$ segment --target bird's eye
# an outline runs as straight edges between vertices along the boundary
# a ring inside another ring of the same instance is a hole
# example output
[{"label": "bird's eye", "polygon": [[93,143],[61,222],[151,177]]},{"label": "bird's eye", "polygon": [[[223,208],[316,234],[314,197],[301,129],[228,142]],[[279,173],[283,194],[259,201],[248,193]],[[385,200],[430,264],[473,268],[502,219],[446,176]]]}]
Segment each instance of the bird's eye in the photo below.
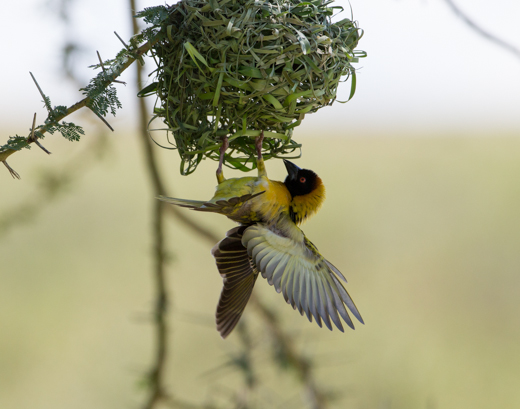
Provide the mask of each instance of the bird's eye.
[{"label": "bird's eye", "polygon": [[306,178],[302,176],[299,180],[302,184],[306,182]]}]

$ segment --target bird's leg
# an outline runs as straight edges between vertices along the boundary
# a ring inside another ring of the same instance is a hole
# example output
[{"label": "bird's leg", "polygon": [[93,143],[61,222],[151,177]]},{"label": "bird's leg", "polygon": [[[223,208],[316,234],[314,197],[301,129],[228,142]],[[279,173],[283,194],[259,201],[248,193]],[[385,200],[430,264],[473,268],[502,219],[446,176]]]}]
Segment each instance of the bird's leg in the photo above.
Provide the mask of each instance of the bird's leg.
[{"label": "bird's leg", "polygon": [[257,162],[258,176],[260,177],[264,176],[267,177],[267,175],[265,165],[262,154],[262,145],[264,138],[264,131],[261,131],[260,135],[255,139],[255,145],[257,153]]},{"label": "bird's leg", "polygon": [[260,135],[255,139],[255,145],[257,153],[257,156],[258,160],[262,160],[262,145],[264,138],[264,131],[261,131]]},{"label": "bird's leg", "polygon": [[220,148],[220,153],[219,164],[216,172],[217,180],[219,184],[223,182],[225,180],[222,169],[224,161],[225,156],[225,152],[229,146],[228,138],[223,136],[222,141],[222,145]]}]

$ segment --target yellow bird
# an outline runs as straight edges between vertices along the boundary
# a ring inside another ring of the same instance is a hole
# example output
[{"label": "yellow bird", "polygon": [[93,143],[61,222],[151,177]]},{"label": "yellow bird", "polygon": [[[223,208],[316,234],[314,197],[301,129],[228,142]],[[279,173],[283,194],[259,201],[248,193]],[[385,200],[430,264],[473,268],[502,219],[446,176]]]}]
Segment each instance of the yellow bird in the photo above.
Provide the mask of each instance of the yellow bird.
[{"label": "yellow bird", "polygon": [[165,197],[159,198],[169,203],[194,210],[223,214],[241,225],[228,231],[225,238],[215,245],[211,251],[224,282],[216,313],[217,328],[223,338],[227,337],[237,324],[249,299],[259,273],[279,292],[283,293],[285,300],[312,322],[312,317],[321,328],[323,322],[332,331],[331,320],[342,333],[343,327],[340,317],[354,330],[354,326],[345,305],[360,322],[364,323],[358,310],[340,280],[347,281],[340,271],[324,258],[298,226],[318,210],[325,198],[325,188],[321,180],[313,171],[300,168],[291,162],[284,160],[288,175],[283,183],[268,179],[262,155],[263,132],[256,140],[258,177],[224,178],[222,168],[228,143],[226,138],[220,150],[220,158],[217,174],[218,183],[215,195],[208,201],[197,201]]}]

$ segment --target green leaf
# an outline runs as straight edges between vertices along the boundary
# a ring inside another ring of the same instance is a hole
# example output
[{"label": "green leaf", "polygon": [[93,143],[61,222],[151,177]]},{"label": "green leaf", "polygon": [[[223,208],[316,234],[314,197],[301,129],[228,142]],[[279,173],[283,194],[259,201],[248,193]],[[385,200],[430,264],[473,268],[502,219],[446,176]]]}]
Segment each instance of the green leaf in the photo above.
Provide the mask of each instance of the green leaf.
[{"label": "green leaf", "polygon": [[241,66],[239,70],[240,73],[246,76],[253,78],[263,79],[263,76],[261,70],[257,68],[246,66]]},{"label": "green leaf", "polygon": [[300,44],[302,51],[304,55],[309,54],[311,51],[311,47],[310,43],[307,38],[302,32],[298,30],[293,28],[295,32],[296,30],[298,40]]},{"label": "green leaf", "polygon": [[232,86],[242,89],[250,91],[252,90],[252,88],[247,81],[240,81],[226,75],[224,78],[225,83]]},{"label": "green leaf", "polygon": [[140,97],[146,97],[156,93],[157,88],[158,86],[158,82],[154,82],[145,87],[140,91],[138,92],[137,96]]},{"label": "green leaf", "polygon": [[275,109],[280,111],[285,112],[285,111],[282,105],[273,95],[267,94],[262,96],[264,99],[275,107]]},{"label": "green leaf", "polygon": [[223,72],[224,71],[220,72],[214,96],[212,105],[215,107],[218,105],[220,94],[225,73]]},{"label": "green leaf", "polygon": [[286,97],[286,98],[284,101],[284,106],[288,106],[294,101],[304,96],[307,96],[312,95],[312,90],[305,90],[307,91],[296,92],[298,93],[293,93]]},{"label": "green leaf", "polygon": [[0,152],[2,152],[8,150],[20,150],[24,148],[30,149],[30,146],[27,141],[27,139],[28,138],[17,135],[13,137],[10,136],[6,144],[1,146],[0,147]]},{"label": "green leaf", "polygon": [[195,48],[189,41],[184,42],[184,46],[187,51],[192,59],[200,70],[202,71],[202,70],[198,64],[197,61],[198,60],[208,67],[209,69],[209,66],[205,59]]}]

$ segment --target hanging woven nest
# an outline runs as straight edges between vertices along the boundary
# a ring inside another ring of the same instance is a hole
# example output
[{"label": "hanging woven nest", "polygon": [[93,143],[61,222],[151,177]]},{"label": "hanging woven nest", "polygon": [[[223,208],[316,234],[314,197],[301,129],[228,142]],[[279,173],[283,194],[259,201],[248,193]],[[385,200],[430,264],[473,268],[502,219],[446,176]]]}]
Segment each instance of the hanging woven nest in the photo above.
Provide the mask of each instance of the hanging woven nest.
[{"label": "hanging woven nest", "polygon": [[218,161],[218,150],[223,136],[229,138],[230,148],[226,155],[226,165],[247,171],[255,166],[251,159],[255,152],[253,136],[257,136],[263,130],[265,135],[264,158],[288,156],[300,147],[291,137],[293,129],[300,124],[306,114],[332,104],[336,97],[338,83],[352,75],[351,98],[355,89],[355,72],[351,64],[365,53],[354,50],[362,34],[356,23],[347,18],[332,24],[331,17],[338,7],[330,7],[331,1],[314,0],[310,2],[245,0],[184,0],[172,6],[148,8],[137,15],[152,25],[143,34],[153,43],[152,53],[158,65],[155,82],[141,91],[140,96],[156,94],[158,98],[154,115],[163,119],[169,130],[169,142],[178,150],[182,160],[181,174],[192,173],[205,156]]}]

